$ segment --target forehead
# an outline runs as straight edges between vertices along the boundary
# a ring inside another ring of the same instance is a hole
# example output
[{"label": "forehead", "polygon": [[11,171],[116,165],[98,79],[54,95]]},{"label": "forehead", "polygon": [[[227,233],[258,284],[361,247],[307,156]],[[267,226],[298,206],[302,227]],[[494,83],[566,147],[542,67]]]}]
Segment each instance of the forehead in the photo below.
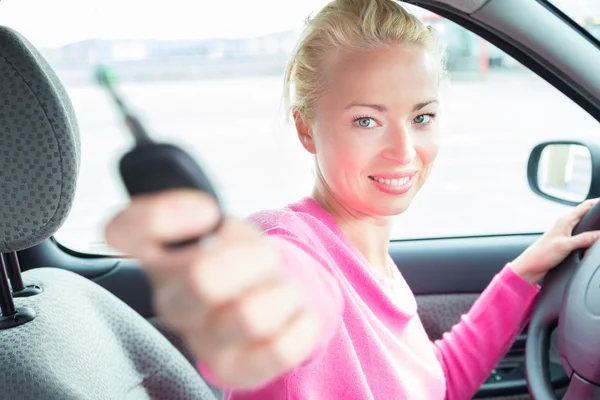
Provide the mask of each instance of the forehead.
[{"label": "forehead", "polygon": [[429,100],[437,97],[439,81],[439,63],[433,55],[428,50],[421,46],[409,44],[397,44],[378,47],[373,50],[349,52],[339,52],[333,56],[327,72],[328,94],[336,98],[345,97],[350,101],[355,100],[366,101],[370,99],[381,102],[385,100],[408,101],[420,102],[425,98]]}]

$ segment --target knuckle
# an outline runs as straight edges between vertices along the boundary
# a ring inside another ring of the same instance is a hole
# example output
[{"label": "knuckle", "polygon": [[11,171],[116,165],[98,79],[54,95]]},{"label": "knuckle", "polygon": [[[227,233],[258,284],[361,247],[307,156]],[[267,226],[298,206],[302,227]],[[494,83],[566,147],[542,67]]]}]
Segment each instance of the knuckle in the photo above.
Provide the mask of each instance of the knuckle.
[{"label": "knuckle", "polygon": [[214,271],[221,265],[218,260],[205,254],[197,258],[188,272],[186,276],[186,285],[194,297],[208,306],[220,303],[230,289],[227,280],[216,279]]},{"label": "knuckle", "polygon": [[281,262],[281,258],[279,253],[276,250],[270,243],[264,242],[263,243],[265,254],[266,262],[273,266],[279,266]]},{"label": "knuckle", "polygon": [[242,285],[236,280],[227,279],[228,274],[235,274],[237,269],[246,279],[250,279],[256,285],[263,281],[271,280],[275,275],[270,271],[276,271],[280,264],[279,256],[273,247],[263,241],[255,243],[242,243],[230,240],[226,242],[222,241],[218,246],[200,251],[188,273],[188,280],[196,296],[209,303],[218,303],[226,298],[237,297],[245,291],[246,285]]},{"label": "knuckle", "polygon": [[303,297],[299,286],[295,283],[291,281],[287,280],[283,280],[278,288],[277,294],[278,298],[275,300],[284,307],[284,312],[283,317],[287,319],[293,314],[297,312],[303,305]]},{"label": "knuckle", "polygon": [[[278,307],[282,307],[282,300],[273,295],[273,291],[264,291],[256,295],[245,298],[238,302],[235,312],[236,320],[240,327],[247,336],[255,340],[264,338],[272,334],[282,323],[282,316],[273,308]],[[272,304],[271,308],[267,304]]]},{"label": "knuckle", "polygon": [[235,263],[246,264],[250,263],[255,265],[260,264],[264,268],[271,269],[275,264],[276,259],[272,248],[261,241],[256,242],[246,243],[238,243],[228,246],[228,248],[216,254],[219,262],[224,263]]},{"label": "knuckle", "polygon": [[595,234],[592,232],[586,232],[586,233],[581,239],[581,241],[585,244],[590,244],[594,242],[596,238]]},{"label": "knuckle", "polygon": [[285,370],[291,369],[296,366],[299,360],[297,360],[298,357],[294,354],[295,352],[290,349],[286,340],[278,339],[273,342],[271,346],[271,353],[275,363],[278,369]]},{"label": "knuckle", "polygon": [[261,309],[257,309],[256,303],[250,299],[245,299],[238,302],[238,303],[234,308],[235,319],[244,333],[252,338],[258,338],[264,335],[264,329],[259,322],[258,312],[259,313]]},{"label": "knuckle", "polygon": [[193,295],[200,300],[209,304],[215,302],[218,297],[218,291],[214,288],[217,286],[211,283],[210,276],[208,275],[205,263],[196,263],[187,276],[187,282]]},{"label": "knuckle", "polygon": [[266,265],[270,270],[278,269],[281,264],[281,257],[277,250],[273,244],[267,240],[260,240],[256,245],[254,251],[256,259]]},{"label": "knuckle", "polygon": [[262,234],[253,224],[246,220],[234,217],[230,217],[227,221],[226,226],[227,230],[235,233],[242,236],[248,240],[257,239],[263,236]]},{"label": "knuckle", "polygon": [[243,316],[245,325],[253,338],[262,338],[273,334],[288,322],[300,309],[301,304],[299,294],[292,282],[282,281],[265,293],[260,298],[254,299],[247,304]]}]

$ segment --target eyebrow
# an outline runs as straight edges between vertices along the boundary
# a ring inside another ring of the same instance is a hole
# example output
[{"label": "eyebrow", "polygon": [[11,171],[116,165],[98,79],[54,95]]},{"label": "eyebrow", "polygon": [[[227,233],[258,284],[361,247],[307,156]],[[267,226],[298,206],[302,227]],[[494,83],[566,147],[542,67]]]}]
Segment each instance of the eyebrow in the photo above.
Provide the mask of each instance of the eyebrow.
[{"label": "eyebrow", "polygon": [[418,103],[413,107],[413,111],[417,111],[420,110],[430,104],[437,103],[438,103],[438,100],[436,99],[432,99],[434,100],[425,101],[427,102]]},{"label": "eyebrow", "polygon": [[[386,107],[382,105],[376,104],[360,103],[354,102],[347,105],[345,109],[349,109],[353,107],[363,107],[372,108],[378,111],[383,112],[387,111]],[[434,100],[424,101],[426,102],[417,103],[413,108],[413,112],[421,109],[432,103],[438,103],[438,99],[432,99]]]}]

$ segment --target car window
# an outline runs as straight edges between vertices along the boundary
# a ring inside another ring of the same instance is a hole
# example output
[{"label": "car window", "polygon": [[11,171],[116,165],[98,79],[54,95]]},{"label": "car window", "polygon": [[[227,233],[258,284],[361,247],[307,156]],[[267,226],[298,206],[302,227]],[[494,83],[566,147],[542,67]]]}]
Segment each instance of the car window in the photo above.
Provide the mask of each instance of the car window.
[{"label": "car window", "polygon": [[[167,3],[111,0],[93,5],[73,0],[12,2],[0,3],[0,23],[17,29],[40,48],[63,81],[73,101],[79,119],[82,143],[82,164],[73,212],[55,237],[63,245],[78,252],[100,254],[114,253],[104,242],[103,229],[108,219],[129,201],[117,174],[118,158],[133,145],[106,93],[93,82],[93,72],[100,62],[111,67],[118,77],[120,90],[132,107],[141,115],[156,138],[181,145],[199,160],[214,182],[228,213],[242,217],[261,209],[281,207],[311,193],[313,178],[312,159],[299,144],[292,126],[286,122],[281,100],[284,66],[307,16],[326,3],[322,1],[277,2],[268,0],[217,2],[203,2],[202,10],[193,2],[179,0]],[[598,122],[552,86],[495,47],[461,27],[430,12],[411,6],[413,12],[438,30],[448,50],[449,80],[442,93],[442,149],[429,180],[407,212],[396,218],[392,239],[448,237],[544,232],[568,207],[538,197],[527,187],[526,162],[532,146],[548,139],[598,134]],[[38,21],[29,17],[28,9],[39,6],[39,10],[56,17]]]}]

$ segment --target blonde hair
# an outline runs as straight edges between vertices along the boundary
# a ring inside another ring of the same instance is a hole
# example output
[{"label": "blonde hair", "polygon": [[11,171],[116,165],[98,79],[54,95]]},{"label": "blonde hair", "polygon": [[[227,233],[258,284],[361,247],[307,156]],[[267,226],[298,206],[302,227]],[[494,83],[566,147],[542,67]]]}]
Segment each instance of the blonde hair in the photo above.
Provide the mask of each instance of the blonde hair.
[{"label": "blonde hair", "polygon": [[284,99],[288,117],[294,112],[298,112],[304,118],[310,120],[314,115],[316,101],[324,88],[323,72],[332,54],[339,50],[360,51],[373,49],[386,44],[406,43],[420,45],[430,51],[440,61],[440,73],[444,74],[444,53],[437,34],[431,26],[425,27],[423,23],[394,0],[333,0],[318,12],[313,18],[309,17],[306,21],[302,35],[288,62],[284,77]]}]

